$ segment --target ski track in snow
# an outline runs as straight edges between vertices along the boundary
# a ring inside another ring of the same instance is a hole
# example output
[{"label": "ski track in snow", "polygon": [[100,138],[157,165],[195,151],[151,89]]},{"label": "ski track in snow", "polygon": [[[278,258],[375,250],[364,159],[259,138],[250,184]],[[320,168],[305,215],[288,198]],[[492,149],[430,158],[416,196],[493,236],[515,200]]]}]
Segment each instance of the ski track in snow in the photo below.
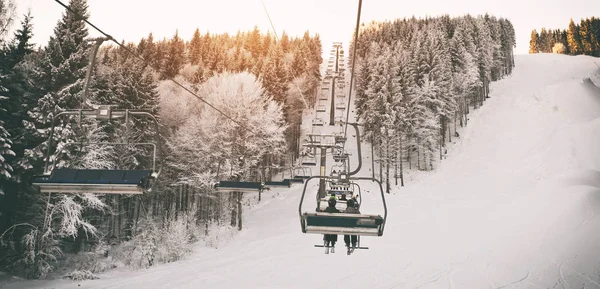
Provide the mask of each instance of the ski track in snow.
[{"label": "ski track in snow", "polygon": [[[321,235],[301,234],[298,210],[302,185],[294,184],[291,189],[275,188],[263,194],[262,203],[244,211],[244,229],[217,249],[199,247],[185,260],[137,271],[122,269],[101,275],[101,279],[79,282],[64,280],[15,282],[5,288],[304,288],[432,288],[469,289],[492,288],[600,288],[600,181],[600,91],[586,80],[597,68],[592,57],[537,54],[516,56],[516,66],[513,74],[491,84],[490,98],[478,110],[471,110],[468,126],[462,129],[448,149],[448,156],[434,172],[406,171],[406,187],[398,187],[386,198],[388,210],[386,229],[382,237],[363,237],[360,244],[371,248],[346,255],[342,235],[337,238],[336,253],[325,255],[322,249],[312,247],[322,242]],[[361,182],[364,213],[382,214],[382,206],[375,183]],[[363,145],[363,167],[359,175],[371,176],[370,146]],[[314,205],[314,181],[305,198],[303,210],[311,210]],[[353,133],[350,127],[348,149],[351,154],[351,164],[357,164]],[[336,128],[325,126],[318,130],[323,133],[334,132]],[[310,118],[304,121],[305,132],[311,132]]]}]

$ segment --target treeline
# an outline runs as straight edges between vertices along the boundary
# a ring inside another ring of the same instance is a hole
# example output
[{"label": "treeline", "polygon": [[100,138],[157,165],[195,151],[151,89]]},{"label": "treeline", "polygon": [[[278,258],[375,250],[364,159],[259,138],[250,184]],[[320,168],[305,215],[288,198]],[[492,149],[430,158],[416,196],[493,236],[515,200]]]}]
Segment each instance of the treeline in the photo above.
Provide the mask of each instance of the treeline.
[{"label": "treeline", "polygon": [[[151,34],[137,43],[122,43],[126,47],[142,55],[143,61],[131,55],[123,48],[105,43],[99,52],[87,95],[83,93],[92,45],[84,19],[65,11],[47,45],[37,50],[31,42],[33,31],[31,15],[27,15],[13,36],[0,35],[0,226],[0,268],[32,278],[42,278],[62,264],[77,263],[80,270],[68,275],[73,278],[88,278],[119,263],[140,267],[176,260],[188,252],[192,241],[210,238],[210,232],[225,226],[241,226],[242,194],[215,194],[211,185],[217,179],[252,180],[261,166],[284,162],[289,150],[297,147],[302,110],[313,102],[320,76],[321,48],[319,37],[306,33],[300,38],[292,38],[283,33],[278,41],[270,34],[262,34],[257,29],[232,36],[195,33],[190,41],[184,41],[177,33],[170,39],[154,40]],[[161,177],[151,193],[140,196],[81,194],[41,194],[31,183],[34,176],[42,174],[46,160],[57,167],[105,169],[149,169],[154,161],[152,150],[148,147],[129,145],[99,146],[97,142],[139,143],[155,141],[156,132],[150,120],[134,119],[105,122],[68,117],[57,119],[50,157],[45,155],[53,116],[64,110],[86,108],[87,103],[116,105],[120,109],[144,109],[158,116],[163,157]],[[230,120],[166,79],[174,78],[236,120]],[[89,18],[87,0],[71,0],[68,6],[85,19]],[[9,23],[14,15],[0,8],[0,23]],[[0,5],[15,1],[0,0]]]},{"label": "treeline", "polygon": [[[489,94],[489,84],[511,73],[514,66],[515,31],[509,20],[486,15],[476,17],[468,16],[456,18],[445,16],[436,18],[396,20],[392,22],[374,22],[367,26],[362,27],[357,45],[351,45],[351,49],[357,48],[356,105],[359,119],[364,126],[363,132],[373,145],[379,157],[380,178],[386,181],[388,191],[390,187],[390,170],[393,169],[396,185],[399,177],[403,185],[403,163],[425,170],[432,169],[436,153],[442,158],[445,145],[456,132],[457,121],[461,126],[467,125],[469,110],[481,106]],[[454,125],[454,134],[450,129]]]},{"label": "treeline", "polygon": [[538,33],[536,29],[531,32],[529,53],[556,53],[574,55],[579,55],[581,54],[600,57],[600,18],[591,17],[591,18],[582,19],[579,24],[575,24],[572,18],[567,29],[563,30],[559,29],[553,30],[544,28]]}]

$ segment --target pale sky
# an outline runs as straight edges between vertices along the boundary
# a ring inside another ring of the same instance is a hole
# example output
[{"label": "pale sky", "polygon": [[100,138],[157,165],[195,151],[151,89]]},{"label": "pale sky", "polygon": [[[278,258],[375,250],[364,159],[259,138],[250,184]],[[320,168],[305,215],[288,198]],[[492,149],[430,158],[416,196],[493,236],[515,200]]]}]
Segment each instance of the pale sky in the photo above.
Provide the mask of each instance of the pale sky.
[{"label": "pale sky", "polygon": [[[262,0],[176,0],[162,1],[140,0],[88,0],[91,22],[118,40],[137,42],[152,32],[155,38],[172,37],[178,28],[180,37],[190,40],[196,27],[202,32],[235,34],[238,30],[247,31],[257,25],[262,33],[273,32],[263,7]],[[515,27],[517,39],[516,54],[528,53],[530,32],[541,27],[566,29],[571,17],[577,22],[582,18],[600,16],[600,0],[543,1],[537,0],[412,0],[406,1],[384,0],[363,0],[361,22],[392,20],[397,18],[435,16],[446,14],[457,16],[468,14],[475,15],[487,13],[509,19]],[[334,41],[343,42],[346,48],[351,38],[356,22],[358,0],[263,0],[279,36],[285,30],[290,36],[301,36],[307,29],[312,34],[318,33],[321,37],[325,56]],[[19,16],[23,14],[30,8],[34,17],[34,42],[38,45],[45,45],[65,9],[53,0],[17,0]],[[90,36],[98,36],[97,32],[90,27]],[[60,0],[67,5],[69,0]]]}]

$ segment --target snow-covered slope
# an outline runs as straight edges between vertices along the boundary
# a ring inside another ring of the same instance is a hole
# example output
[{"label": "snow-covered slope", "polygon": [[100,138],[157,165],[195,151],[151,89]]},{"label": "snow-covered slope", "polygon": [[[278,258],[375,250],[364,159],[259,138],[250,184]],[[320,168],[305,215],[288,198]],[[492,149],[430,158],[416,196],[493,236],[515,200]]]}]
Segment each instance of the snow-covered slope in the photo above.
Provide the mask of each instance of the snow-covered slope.
[{"label": "snow-covered slope", "polygon": [[[10,284],[7,288],[346,288],[600,288],[600,91],[585,79],[597,68],[591,57],[536,54],[517,56],[513,75],[491,85],[491,96],[482,108],[471,113],[469,124],[436,173],[420,181],[410,183],[388,196],[388,224],[383,237],[364,237],[362,245],[371,247],[348,256],[343,251],[343,242],[337,246],[338,252],[328,255],[312,245],[321,243],[321,236],[301,234],[298,214],[298,204],[302,186],[296,185],[289,190],[277,189],[267,194],[264,203],[245,214],[245,229],[230,242],[218,249],[200,248],[186,260],[141,271],[111,273],[98,280],[79,282],[65,281],[32,281]],[[363,186],[366,209],[380,210],[373,184],[368,183]],[[361,173],[368,176],[369,160]],[[312,187],[311,201],[316,187]]]}]

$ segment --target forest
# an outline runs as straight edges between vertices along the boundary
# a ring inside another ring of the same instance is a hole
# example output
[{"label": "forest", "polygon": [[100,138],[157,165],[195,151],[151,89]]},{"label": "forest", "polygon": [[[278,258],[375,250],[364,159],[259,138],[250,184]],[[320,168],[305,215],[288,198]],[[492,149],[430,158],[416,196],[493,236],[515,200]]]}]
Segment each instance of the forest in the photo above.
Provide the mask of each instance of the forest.
[{"label": "forest", "polygon": [[[81,263],[77,274],[92,274],[114,266],[114,262],[101,267],[85,260],[106,255],[111,245],[121,247],[110,251],[113,259],[137,267],[147,267],[159,262],[170,262],[182,257],[189,249],[188,245],[222,226],[241,226],[241,195],[214,194],[211,186],[215,178],[243,180],[254,178],[256,169],[267,164],[282,164],[297,156],[299,128],[302,110],[312,105],[320,77],[321,45],[318,35],[312,35],[307,31],[300,39],[283,34],[277,39],[270,33],[262,33],[257,29],[235,34],[201,34],[198,28],[187,42],[176,32],[170,39],[157,40],[150,34],[136,43],[104,44],[100,48],[87,93],[83,91],[92,46],[87,25],[81,18],[65,10],[46,46],[34,50],[32,15],[25,15],[14,35],[5,37],[1,44],[0,91],[0,220],[1,244],[0,263],[6,271],[20,273],[29,278],[43,278],[58,267],[68,267],[68,263]],[[143,195],[41,194],[31,183],[33,176],[42,175],[46,159],[57,168],[128,169],[149,168],[153,161],[151,149],[133,145],[98,146],[99,142],[134,143],[153,141],[158,132],[162,145],[161,175],[152,193]],[[54,115],[61,111],[85,107],[88,102],[95,104],[110,104],[122,109],[138,109],[148,111],[159,118],[159,132],[147,121],[142,119],[102,122],[74,117],[57,119],[51,155],[46,155],[50,127]],[[14,20],[14,1],[3,1],[2,28]],[[90,16],[86,0],[71,0],[68,7],[86,19]],[[235,123],[193,96],[198,95],[227,115],[236,115]],[[169,79],[174,79],[195,93],[189,94]],[[135,51],[142,59],[132,56],[127,50]]]},{"label": "forest", "polygon": [[515,31],[509,20],[487,15],[474,17],[469,15],[455,18],[447,16],[422,19],[399,19],[392,22],[375,22],[362,26],[357,46],[356,81],[356,108],[359,121],[364,127],[363,134],[376,148],[380,175],[380,179],[386,183],[388,193],[392,182],[404,184],[403,176],[404,164],[408,164],[410,169],[413,165],[422,170],[433,170],[436,158],[443,159],[446,149],[446,143],[451,142],[453,136],[458,136],[456,126],[467,126],[469,110],[481,107],[489,96],[489,84],[511,74],[514,64]]},{"label": "forest", "polygon": [[576,23],[571,19],[567,29],[551,29],[541,28],[539,33],[534,29],[531,34],[529,53],[555,53],[573,55],[587,55],[600,57],[600,18],[590,17],[592,18],[581,19],[580,23]]},{"label": "forest", "polygon": [[[105,43],[100,47],[88,90],[84,90],[90,55],[93,46],[85,20],[90,17],[87,0],[71,0],[68,5],[77,15],[64,11],[46,45],[37,49],[31,41],[34,30],[31,14],[25,15],[20,23],[14,23],[15,0],[0,0],[0,118],[0,269],[29,278],[44,278],[53,274],[75,279],[95,278],[95,274],[121,266],[144,268],[181,259],[192,250],[192,244],[199,241],[216,247],[223,228],[242,228],[242,209],[255,203],[236,193],[224,194],[215,193],[212,185],[216,179],[253,180],[259,170],[265,177],[279,172],[267,167],[291,165],[299,155],[302,113],[313,108],[321,80],[322,44],[319,35],[307,31],[300,37],[254,30],[240,31],[236,35],[203,33],[198,28],[193,35],[183,36],[176,32],[168,39],[154,39],[152,33],[137,42]],[[481,107],[489,96],[489,84],[510,74],[514,65],[515,32],[509,20],[486,15],[458,17],[416,18],[366,24],[361,27],[358,42],[349,46],[357,50],[355,103],[365,138],[375,145],[380,162],[380,178],[385,178],[389,192],[393,178],[403,184],[403,163],[421,170],[433,170],[438,151],[441,160],[447,142],[457,135],[456,126],[467,126],[469,110]],[[43,174],[46,161],[57,168],[138,169],[150,167],[154,160],[150,149],[132,144],[152,141],[157,134],[161,143],[161,176],[151,193],[140,195],[90,194],[42,194],[31,183],[34,177]],[[49,155],[48,137],[54,116],[62,111],[82,108],[89,104],[115,104],[117,108],[146,110],[156,116],[160,125],[157,132],[148,120],[104,121],[68,117],[57,120]],[[126,145],[100,146],[100,142],[124,143]],[[18,27],[12,35],[7,35],[10,24]]]}]

